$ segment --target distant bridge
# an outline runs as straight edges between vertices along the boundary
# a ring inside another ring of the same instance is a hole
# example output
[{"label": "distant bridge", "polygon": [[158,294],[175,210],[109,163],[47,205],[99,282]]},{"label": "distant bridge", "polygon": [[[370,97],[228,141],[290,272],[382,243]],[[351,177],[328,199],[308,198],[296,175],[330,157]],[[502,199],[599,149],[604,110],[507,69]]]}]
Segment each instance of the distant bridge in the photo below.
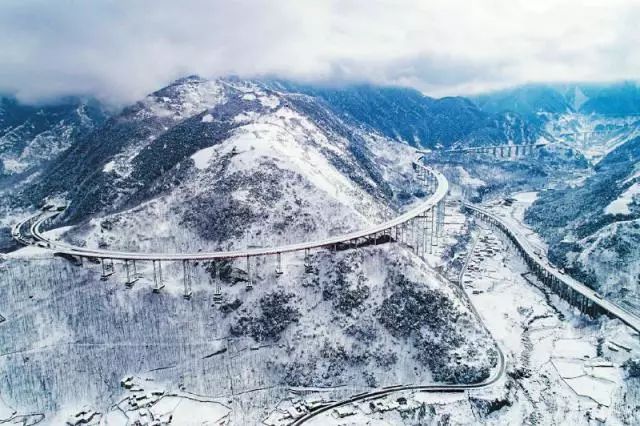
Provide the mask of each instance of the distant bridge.
[{"label": "distant bridge", "polygon": [[[228,251],[185,253],[149,253],[85,248],[56,241],[43,234],[41,228],[61,213],[57,211],[46,211],[15,225],[12,234],[14,239],[24,245],[33,245],[53,251],[59,255],[76,258],[82,263],[82,259],[98,260],[102,267],[102,278],[106,279],[115,273],[114,260],[123,262],[126,275],[125,285],[132,286],[138,278],[136,263],[141,261],[152,262],[153,266],[154,292],[158,292],[164,285],[162,274],[162,262],[182,262],[183,266],[184,298],[190,298],[192,293],[192,262],[197,261],[218,261],[234,259],[242,259],[246,261],[247,287],[252,288],[251,260],[258,257],[271,256],[275,258],[275,268],[276,276],[282,274],[282,254],[296,252],[304,252],[305,268],[310,268],[310,250],[328,249],[334,251],[349,248],[354,248],[391,241],[406,242],[416,254],[423,255],[437,245],[444,226],[445,208],[445,198],[448,192],[448,181],[441,173],[422,164],[422,157],[413,163],[417,179],[431,195],[422,203],[409,211],[381,224],[362,230],[318,240],[273,247]],[[214,300],[222,298],[218,281]]]},{"label": "distant bridge", "polygon": [[[543,148],[554,146],[560,146],[572,151],[577,148],[569,144],[569,142],[586,144],[591,138],[598,136],[608,137],[612,138],[623,135],[623,129],[588,130],[562,133],[550,136],[555,140],[551,142],[544,142],[521,144],[507,144],[489,145],[466,147],[458,147],[435,152],[447,154],[488,155],[498,158],[514,159],[526,157],[533,155],[536,150]],[[417,151],[426,155],[434,153],[432,151]]]},{"label": "distant bridge", "polygon": [[489,154],[501,158],[507,158],[522,157],[532,155],[536,149],[540,149],[550,144],[546,143],[534,143],[532,144],[513,144],[491,145],[475,147],[454,148],[442,151],[445,153],[452,154]]}]

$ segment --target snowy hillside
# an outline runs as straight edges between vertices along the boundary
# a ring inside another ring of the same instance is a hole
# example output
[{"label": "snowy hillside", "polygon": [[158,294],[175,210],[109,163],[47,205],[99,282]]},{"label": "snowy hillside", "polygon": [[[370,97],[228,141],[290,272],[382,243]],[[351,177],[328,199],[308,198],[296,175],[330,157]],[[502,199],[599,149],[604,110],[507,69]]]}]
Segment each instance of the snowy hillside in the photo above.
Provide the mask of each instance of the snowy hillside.
[{"label": "snowy hillside", "polygon": [[269,85],[282,90],[298,91],[321,99],[338,115],[392,139],[422,148],[436,149],[460,146],[512,143],[518,144],[534,142],[538,138],[539,132],[517,114],[506,112],[488,113],[480,109],[468,99],[461,97],[430,98],[413,89],[398,87],[383,87],[371,85],[352,85],[332,87],[295,84],[291,82],[269,82]]},{"label": "snowy hillside", "polygon": [[614,149],[599,161],[592,175],[576,185],[543,192],[527,212],[526,219],[549,241],[551,259],[566,267],[583,281],[609,295],[627,302],[635,309],[639,308],[637,286],[639,278],[640,240],[640,200],[638,187],[640,180],[638,165],[640,161],[640,137],[636,137]]},{"label": "snowy hillside", "polygon": [[562,142],[561,147],[571,148],[579,152],[594,165],[615,148],[630,140],[640,136],[640,116],[610,116],[588,115],[576,113],[566,113],[550,119],[546,124],[546,130],[553,140]]},{"label": "snowy hillside", "polygon": [[34,173],[42,165],[70,146],[76,138],[83,136],[103,122],[107,114],[100,105],[92,101],[70,100],[59,104],[39,106],[22,105],[13,98],[0,97],[0,177],[5,179],[10,176],[21,175],[26,178],[29,172]]},{"label": "snowy hillside", "polygon": [[[40,182],[24,192],[25,196],[60,194],[69,204],[64,220],[72,223],[97,215],[89,223],[68,231],[66,236],[82,244],[110,247],[167,251],[213,248],[274,245],[306,238],[319,238],[361,228],[389,217],[396,211],[424,194],[412,181],[411,163],[417,156],[411,148],[391,142],[374,133],[365,133],[338,118],[320,102],[306,95],[275,92],[250,81],[228,80],[209,81],[193,77],[181,80],[126,109],[82,143],[67,151]],[[120,134],[121,140],[113,140],[114,133]]]},{"label": "snowy hillside", "polygon": [[[42,259],[42,269],[33,269],[22,261],[29,249],[10,254],[0,281],[0,311],[5,318],[0,350],[11,355],[0,359],[0,369],[8,375],[0,384],[0,396],[19,413],[40,413],[48,419],[65,419],[72,415],[114,418],[124,412],[131,423],[155,401],[207,395],[206,405],[218,418],[227,415],[237,424],[257,424],[293,389],[327,388],[338,397],[353,391],[410,382],[476,383],[488,378],[499,362],[496,347],[459,289],[436,273],[403,245],[387,244],[355,250],[313,252],[309,271],[300,253],[283,255],[283,275],[276,274],[273,257],[250,259],[254,285],[248,290],[246,260],[192,263],[193,294],[190,300],[183,299],[182,264],[163,262],[165,288],[155,295],[150,263],[137,262],[140,278],[131,289],[126,288],[121,264],[107,281],[100,281],[100,266],[89,261],[81,268],[61,259]],[[69,205],[54,234],[79,245],[168,252],[267,246],[334,235],[380,222],[428,196],[416,182],[412,166],[416,151],[336,116],[325,103],[308,95],[275,91],[250,81],[187,78],[162,89],[115,116],[85,140],[69,149],[32,191],[64,197]],[[45,392],[33,392],[33,375],[41,377]],[[155,389],[140,400],[129,389]],[[219,304],[212,297],[218,286],[224,298]],[[438,265],[442,249],[430,257]]]}]

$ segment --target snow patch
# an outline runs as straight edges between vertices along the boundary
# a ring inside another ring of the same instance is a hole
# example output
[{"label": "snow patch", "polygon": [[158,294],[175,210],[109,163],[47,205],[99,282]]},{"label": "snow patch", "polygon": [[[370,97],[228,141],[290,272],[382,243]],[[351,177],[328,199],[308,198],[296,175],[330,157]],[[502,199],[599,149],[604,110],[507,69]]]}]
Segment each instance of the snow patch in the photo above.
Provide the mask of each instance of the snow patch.
[{"label": "snow patch", "polygon": [[260,96],[259,99],[260,103],[265,107],[274,109],[278,107],[280,104],[278,97],[274,96]]},{"label": "snow patch", "polygon": [[203,116],[201,121],[207,123],[213,122],[213,116],[211,114],[207,113],[207,114]]},{"label": "snow patch", "polygon": [[605,209],[605,214],[613,215],[620,214],[630,214],[631,212],[629,207],[633,200],[636,195],[640,194],[640,183],[636,183],[631,186],[615,200],[608,205]]},{"label": "snow patch", "polygon": [[110,160],[103,168],[103,172],[105,173],[109,173],[113,171],[115,165],[115,161],[114,160]]},{"label": "snow patch", "polygon": [[202,170],[207,168],[212,157],[216,153],[216,149],[213,145],[212,147],[208,147],[200,150],[195,153],[190,157],[194,162],[197,169]]}]

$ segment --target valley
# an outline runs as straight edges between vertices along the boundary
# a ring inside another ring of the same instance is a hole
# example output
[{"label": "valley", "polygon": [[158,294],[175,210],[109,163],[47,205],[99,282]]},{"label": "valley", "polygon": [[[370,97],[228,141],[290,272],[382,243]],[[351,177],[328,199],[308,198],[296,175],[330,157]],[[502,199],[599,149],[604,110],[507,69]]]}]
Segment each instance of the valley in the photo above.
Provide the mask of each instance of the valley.
[{"label": "valley", "polygon": [[[34,164],[35,176],[2,193],[5,225],[21,248],[2,255],[0,278],[0,369],[0,422],[79,425],[260,424],[279,426],[298,424],[548,424],[606,422],[631,425],[637,421],[638,294],[633,285],[637,257],[628,230],[637,220],[636,123],[632,117],[610,119],[572,112],[536,120],[504,110],[482,110],[466,99],[434,100],[401,90],[360,87],[339,92],[284,82],[190,77],[176,81],[110,118],[96,132],[82,133],[51,164]],[[469,210],[465,202],[501,219],[528,246],[525,259],[503,231]],[[440,113],[455,122],[463,112],[468,127],[447,133],[446,120],[430,129],[414,117],[401,118],[407,109],[420,111],[427,123]],[[417,136],[410,141],[393,137],[404,124]],[[616,190],[596,199],[582,197],[606,186]],[[616,280],[609,279],[611,262],[616,257]],[[536,269],[544,268],[555,281],[545,281]]]}]

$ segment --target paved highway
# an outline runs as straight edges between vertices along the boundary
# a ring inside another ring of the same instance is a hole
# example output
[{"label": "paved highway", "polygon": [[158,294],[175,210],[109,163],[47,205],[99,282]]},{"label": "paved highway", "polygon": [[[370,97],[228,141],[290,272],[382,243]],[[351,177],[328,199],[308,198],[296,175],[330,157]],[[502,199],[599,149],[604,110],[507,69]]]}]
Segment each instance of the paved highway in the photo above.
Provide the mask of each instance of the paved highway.
[{"label": "paved highway", "polygon": [[93,249],[70,245],[51,239],[42,233],[41,227],[45,221],[56,216],[60,213],[56,211],[42,213],[33,221],[30,227],[31,236],[37,241],[33,243],[27,238],[20,231],[31,218],[17,225],[18,235],[13,237],[19,242],[39,245],[41,247],[50,249],[56,252],[80,257],[91,258],[120,260],[171,261],[229,259],[279,254],[321,248],[330,248],[340,244],[348,244],[354,241],[383,233],[406,223],[430,210],[435,209],[438,204],[443,201],[448,191],[448,181],[441,173],[416,161],[414,165],[425,173],[432,176],[435,181],[435,191],[427,200],[409,211],[388,221],[363,230],[324,239],[273,247],[228,251],[185,253],[147,253]]},{"label": "paved highway", "polygon": [[[426,392],[459,392],[490,387],[503,378],[506,370],[505,356],[500,347],[496,345],[498,356],[498,364],[492,376],[481,382],[474,384],[442,384],[420,385],[401,385],[386,387],[369,392],[358,394],[344,400],[329,404],[310,412],[293,422],[290,426],[299,426],[331,410],[360,401],[380,398],[396,392],[416,390]],[[475,247],[475,242],[474,240],[459,276],[460,284],[463,293],[469,302],[471,309],[487,333],[491,334],[482,319],[462,285],[464,276]]]},{"label": "paved highway", "polygon": [[610,316],[617,318],[638,332],[640,332],[640,318],[617,305],[605,299],[595,291],[571,277],[563,273],[551,265],[537,253],[531,242],[516,228],[512,226],[501,217],[489,211],[473,205],[468,204],[464,204],[464,207],[481,218],[489,219],[498,224],[503,231],[510,235],[512,241],[518,245],[523,253],[549,276],[554,278],[599,307]]}]

